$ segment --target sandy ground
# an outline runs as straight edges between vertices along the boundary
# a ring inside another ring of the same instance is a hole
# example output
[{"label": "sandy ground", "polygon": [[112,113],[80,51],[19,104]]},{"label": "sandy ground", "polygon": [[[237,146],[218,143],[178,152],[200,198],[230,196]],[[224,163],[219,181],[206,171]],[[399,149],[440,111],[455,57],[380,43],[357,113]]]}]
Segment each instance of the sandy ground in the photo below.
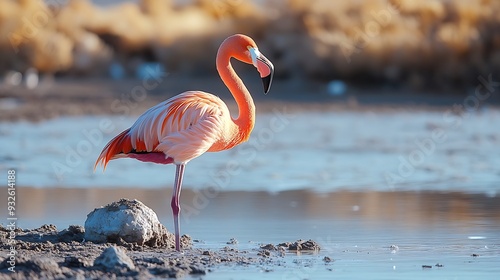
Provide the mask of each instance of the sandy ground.
[{"label": "sandy ground", "polygon": [[[101,279],[121,277],[128,278],[177,278],[189,275],[203,275],[219,266],[227,265],[240,266],[279,265],[281,259],[288,252],[306,251],[313,252],[319,252],[319,245],[313,241],[306,241],[284,242],[276,245],[270,244],[257,246],[252,250],[243,251],[233,248],[237,241],[232,239],[227,242],[228,246],[219,249],[209,250],[192,248],[193,243],[200,242],[184,235],[181,241],[184,249],[182,253],[176,252],[171,246],[157,247],[142,246],[121,241],[116,244],[97,244],[83,240],[84,228],[80,226],[72,226],[59,232],[55,225],[44,225],[36,229],[16,229],[12,231],[8,228],[0,225],[0,231],[1,249],[9,252],[0,262],[0,279],[43,279],[84,278]],[[96,261],[106,248],[113,246],[121,248],[132,261],[132,266],[117,265],[113,267],[107,267]],[[331,258],[325,257],[325,262],[330,262]],[[10,247],[15,246],[15,252]],[[168,245],[173,245],[173,241]]]}]

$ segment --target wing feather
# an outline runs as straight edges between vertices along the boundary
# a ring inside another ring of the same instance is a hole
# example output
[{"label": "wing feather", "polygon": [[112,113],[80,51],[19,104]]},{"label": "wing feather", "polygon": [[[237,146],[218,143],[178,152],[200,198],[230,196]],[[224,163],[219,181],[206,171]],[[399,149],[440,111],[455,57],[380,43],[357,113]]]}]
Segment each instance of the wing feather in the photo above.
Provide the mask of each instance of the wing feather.
[{"label": "wing feather", "polygon": [[103,150],[96,163],[102,163],[105,167],[110,160],[122,157],[127,157],[127,153],[142,153],[163,152],[166,158],[171,157],[175,163],[185,163],[205,152],[222,137],[225,124],[229,116],[229,110],[221,99],[211,94],[197,91],[189,91],[173,97],[149,109],[141,115],[133,125],[110,141]]}]

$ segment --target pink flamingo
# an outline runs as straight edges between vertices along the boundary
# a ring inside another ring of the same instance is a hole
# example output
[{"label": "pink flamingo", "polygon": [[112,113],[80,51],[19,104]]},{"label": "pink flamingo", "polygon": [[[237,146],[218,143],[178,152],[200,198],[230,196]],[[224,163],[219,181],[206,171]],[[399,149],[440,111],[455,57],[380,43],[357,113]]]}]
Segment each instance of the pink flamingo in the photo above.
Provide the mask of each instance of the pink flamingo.
[{"label": "pink flamingo", "polygon": [[145,162],[152,162],[162,164],[174,163],[176,167],[174,187],[171,203],[173,213],[175,230],[175,249],[180,252],[180,225],[179,221],[180,209],[179,200],[185,166],[189,161],[207,152],[215,152],[230,149],[243,142],[247,141],[254,126],[255,118],[255,105],[249,92],[232,67],[229,59],[233,57],[248,64],[253,64],[257,69],[263,81],[265,94],[269,91],[274,71],[274,67],[270,61],[260,53],[254,41],[248,36],[237,34],[227,38],[220,46],[217,54],[216,67],[221,78],[232,94],[238,106],[239,116],[235,120],[231,117],[227,105],[217,96],[202,91],[189,91],[182,93],[154,106],[142,114],[132,126],[115,137],[107,144],[99,156],[95,164],[94,170],[100,162],[105,170],[109,161],[118,158],[132,158]]}]

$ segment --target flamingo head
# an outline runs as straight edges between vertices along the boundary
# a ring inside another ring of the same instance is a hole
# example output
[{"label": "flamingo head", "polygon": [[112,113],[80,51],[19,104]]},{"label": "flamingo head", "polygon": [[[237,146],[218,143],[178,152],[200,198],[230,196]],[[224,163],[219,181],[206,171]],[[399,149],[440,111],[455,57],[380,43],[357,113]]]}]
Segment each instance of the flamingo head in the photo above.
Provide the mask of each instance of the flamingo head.
[{"label": "flamingo head", "polygon": [[249,46],[248,49],[252,63],[257,69],[262,79],[264,87],[264,93],[267,94],[270,88],[274,72],[274,67],[272,63],[262,54],[260,52],[257,47],[253,47]]},{"label": "flamingo head", "polygon": [[262,78],[264,88],[264,92],[266,95],[269,91],[273,77],[274,71],[274,67],[272,63],[260,52],[255,42],[249,37],[245,35],[240,34],[236,34],[226,39],[233,42],[232,46],[234,51],[234,57],[239,60],[246,63],[254,65],[260,74],[261,79]]}]

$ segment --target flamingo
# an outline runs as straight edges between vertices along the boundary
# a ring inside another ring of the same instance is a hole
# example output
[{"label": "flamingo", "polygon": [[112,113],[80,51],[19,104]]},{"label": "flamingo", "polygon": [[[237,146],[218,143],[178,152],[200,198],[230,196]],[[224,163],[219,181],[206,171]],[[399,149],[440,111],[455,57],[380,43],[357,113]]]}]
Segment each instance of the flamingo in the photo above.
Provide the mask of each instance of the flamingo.
[{"label": "flamingo", "polygon": [[256,67],[262,79],[265,95],[269,91],[274,73],[274,66],[259,50],[254,40],[245,35],[237,34],[226,38],[218,49],[216,63],[216,67],[221,78],[233,96],[237,104],[239,113],[238,118],[232,118],[226,104],[218,97],[212,94],[200,91],[188,91],[175,96],[150,108],[141,115],[132,126],[116,136],[106,145],[97,159],[94,168],[101,164],[104,171],[110,160],[121,158],[132,158],[141,161],[162,164],[176,164],[174,187],[171,200],[175,231],[175,249],[180,252],[180,206],[179,202],[185,166],[191,160],[207,152],[216,152],[230,149],[243,142],[248,140],[255,123],[255,105],[249,92],[232,67],[230,59],[233,58]]}]

